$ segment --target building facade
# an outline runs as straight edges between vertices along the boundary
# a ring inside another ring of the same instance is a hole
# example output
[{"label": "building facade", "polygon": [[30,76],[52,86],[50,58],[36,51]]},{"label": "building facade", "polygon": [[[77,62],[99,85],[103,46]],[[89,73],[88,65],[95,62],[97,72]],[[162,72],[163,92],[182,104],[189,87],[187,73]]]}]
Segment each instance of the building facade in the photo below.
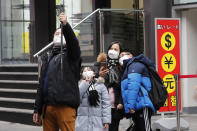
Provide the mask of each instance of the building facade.
[{"label": "building facade", "polygon": [[[196,74],[197,70],[196,66],[197,62],[195,59],[197,47],[196,41],[197,27],[196,25],[197,21],[196,17],[197,13],[197,0],[118,0],[41,0],[0,0],[0,64],[28,64],[37,62],[37,58],[34,58],[33,55],[52,41],[54,32],[60,25],[58,18],[59,13],[63,10],[66,12],[70,25],[74,28],[75,33],[78,37],[81,48],[83,61],[85,63],[92,63],[96,60],[96,56],[101,52],[106,50],[109,44],[113,41],[120,41],[124,48],[129,48],[136,54],[143,53],[155,62],[155,39],[154,18],[167,18],[172,17],[181,19],[181,46],[180,50],[181,54],[181,74]],[[196,112],[197,104],[193,98],[194,92],[194,87],[197,83],[196,79],[186,79],[181,80],[182,106],[183,111],[190,113]],[[81,23],[77,24],[87,16],[99,8],[104,9],[93,14]]]},{"label": "building facade", "polygon": [[[125,47],[134,45],[133,50],[140,49],[134,52],[142,53],[144,49],[144,42],[143,21],[144,23],[143,14],[143,10],[137,13],[134,11],[129,11],[136,9],[143,9],[143,0],[124,0],[124,2],[120,2],[119,0],[75,0],[77,1],[69,0],[44,0],[40,1],[30,0],[0,0],[0,41],[1,49],[0,60],[1,64],[25,64],[37,62],[37,58],[33,58],[33,55],[53,40],[53,34],[56,29],[60,27],[60,24],[58,20],[58,16],[62,10],[67,13],[68,21],[72,27],[79,23],[80,21],[95,10],[99,8],[104,9],[104,8],[113,10],[108,10],[102,11],[102,27],[99,27],[101,22],[100,23],[99,12],[97,12],[91,16],[85,21],[73,29],[78,37],[81,46],[82,52],[82,56],[85,62],[93,62],[98,54],[101,50],[101,42],[100,35],[103,35],[103,44],[105,49],[113,41],[117,40],[123,43]],[[124,29],[129,29],[126,31],[122,30]],[[123,9],[121,10],[114,10],[116,9]],[[118,25],[123,25],[119,27]],[[103,28],[101,33],[101,28]]]},{"label": "building facade", "polygon": [[[197,0],[174,0],[174,2],[172,8],[172,17],[175,18],[180,18],[181,22],[181,29],[180,40],[181,44],[180,49],[181,54],[180,58],[181,62],[180,68],[181,66],[181,73],[182,75],[186,75],[197,74],[197,65],[196,67],[197,62],[195,58],[197,54],[196,49],[197,51],[197,42],[196,44],[197,39],[196,34],[197,36],[197,24],[196,26],[197,20],[196,16],[197,14]],[[195,88],[197,84],[197,79],[195,78],[188,78],[186,79],[181,79],[182,105],[183,112],[192,113],[197,113],[197,103],[194,97],[195,92]]]}]

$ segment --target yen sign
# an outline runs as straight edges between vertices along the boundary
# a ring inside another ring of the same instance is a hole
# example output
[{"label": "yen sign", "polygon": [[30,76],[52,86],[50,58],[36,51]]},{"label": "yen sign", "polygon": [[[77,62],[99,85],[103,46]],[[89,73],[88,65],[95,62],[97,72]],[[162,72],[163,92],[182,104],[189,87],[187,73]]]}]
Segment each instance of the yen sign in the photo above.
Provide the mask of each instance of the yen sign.
[{"label": "yen sign", "polygon": [[176,42],[174,35],[170,32],[167,32],[163,34],[161,38],[161,44],[164,50],[169,51],[173,50],[175,46]]},{"label": "yen sign", "polygon": [[163,69],[167,72],[171,72],[175,69],[176,65],[176,59],[174,55],[170,53],[168,53],[164,55],[161,60],[161,64]]}]

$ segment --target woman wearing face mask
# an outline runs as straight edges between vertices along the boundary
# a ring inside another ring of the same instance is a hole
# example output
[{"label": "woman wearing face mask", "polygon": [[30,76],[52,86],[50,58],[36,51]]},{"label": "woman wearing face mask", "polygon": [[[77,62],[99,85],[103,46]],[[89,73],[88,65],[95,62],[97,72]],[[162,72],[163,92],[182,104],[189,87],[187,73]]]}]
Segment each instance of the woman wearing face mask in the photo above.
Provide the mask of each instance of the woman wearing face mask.
[{"label": "woman wearing face mask", "polygon": [[124,114],[123,104],[122,100],[121,91],[121,69],[119,63],[119,55],[121,51],[121,47],[119,42],[112,42],[108,49],[107,54],[107,60],[106,64],[107,68],[100,67],[99,75],[104,77],[105,79],[105,84],[108,90],[110,96],[111,104],[112,122],[110,125],[109,130],[110,131],[118,131],[119,129],[119,123],[122,118],[123,118]]},{"label": "woman wearing face mask", "polygon": [[97,78],[94,78],[95,73],[93,72],[92,68],[88,67],[84,67],[82,70],[82,75],[83,79],[80,83],[79,87],[80,93],[80,105],[77,112],[77,116],[75,126],[76,131],[107,131],[111,122],[111,108],[109,95],[107,90],[104,84],[104,78],[100,77],[96,79]]}]

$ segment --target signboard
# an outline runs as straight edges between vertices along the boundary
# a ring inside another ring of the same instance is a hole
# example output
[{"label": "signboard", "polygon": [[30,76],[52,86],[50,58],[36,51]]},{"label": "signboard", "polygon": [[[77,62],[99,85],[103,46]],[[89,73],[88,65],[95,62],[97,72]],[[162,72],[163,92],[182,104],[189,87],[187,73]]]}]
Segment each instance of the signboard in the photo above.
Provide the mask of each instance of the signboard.
[{"label": "signboard", "polygon": [[[165,103],[164,107],[160,108],[159,112],[176,111],[176,87],[175,83],[174,74],[180,74],[180,39],[179,41],[180,33],[180,20],[178,19],[173,19],[169,18],[164,19],[160,18],[156,18],[158,19],[155,19],[155,24],[156,44],[156,53],[157,59],[156,57],[158,73],[162,79],[163,79],[165,87],[167,88],[168,94],[168,98]],[[181,108],[181,99],[180,99],[179,103]],[[179,98],[181,97],[180,92],[179,92]],[[180,91],[180,82],[179,84],[179,90]]]}]

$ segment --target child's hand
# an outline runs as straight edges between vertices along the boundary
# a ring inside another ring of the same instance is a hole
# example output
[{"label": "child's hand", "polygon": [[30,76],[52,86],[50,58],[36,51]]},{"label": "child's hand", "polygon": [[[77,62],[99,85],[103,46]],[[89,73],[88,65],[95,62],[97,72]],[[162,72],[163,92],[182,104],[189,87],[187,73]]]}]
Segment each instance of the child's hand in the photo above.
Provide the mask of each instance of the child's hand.
[{"label": "child's hand", "polygon": [[107,123],[105,123],[104,126],[103,130],[105,130],[109,128],[109,124]]},{"label": "child's hand", "polygon": [[86,82],[90,82],[93,78],[93,77],[88,78],[90,77],[86,77]]}]

